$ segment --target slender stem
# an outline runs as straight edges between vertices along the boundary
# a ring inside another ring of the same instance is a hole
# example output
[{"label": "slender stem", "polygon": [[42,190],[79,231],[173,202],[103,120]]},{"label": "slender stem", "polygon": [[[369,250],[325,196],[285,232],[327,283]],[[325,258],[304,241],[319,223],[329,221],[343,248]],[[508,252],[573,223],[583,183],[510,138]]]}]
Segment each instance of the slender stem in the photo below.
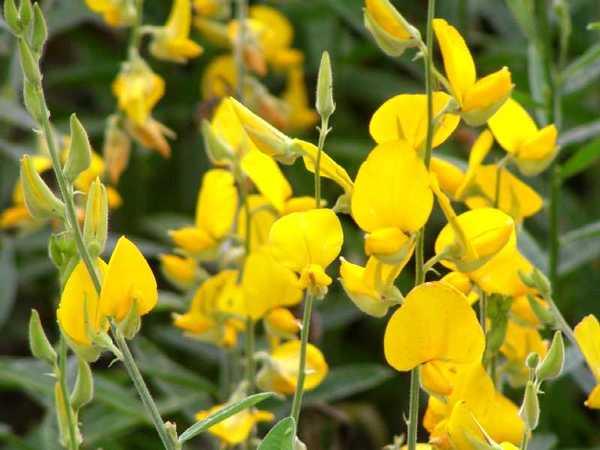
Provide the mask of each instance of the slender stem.
[{"label": "slender stem", "polygon": [[242,104],[244,101],[244,88],[246,73],[246,67],[244,59],[244,45],[246,38],[246,24],[248,5],[247,0],[235,0],[237,7],[237,18],[239,30],[235,44],[234,53],[236,66],[237,84],[237,95],[238,99]]},{"label": "slender stem", "polygon": [[118,327],[113,322],[111,325],[112,333],[115,338],[117,345],[122,353],[124,365],[146,409],[149,413],[154,424],[157,430],[164,447],[169,450],[175,450],[175,446],[170,437],[165,427],[159,411],[145,383],[122,333]]},{"label": "slender stem", "polygon": [[481,295],[479,301],[479,314],[480,322],[484,335],[488,334],[487,333],[487,320],[486,322],[487,314],[487,294],[483,291],[482,290]]},{"label": "slender stem", "polygon": [[525,432],[524,430],[521,446],[521,450],[527,450],[529,441],[529,430],[525,429]]},{"label": "slender stem", "polygon": [[307,288],[305,296],[304,312],[303,317],[301,335],[301,343],[299,363],[298,376],[295,393],[293,401],[291,414],[297,424],[299,420],[302,400],[304,390],[304,386],[306,367],[306,354],[309,334],[313,303],[314,297]]},{"label": "slender stem", "polygon": [[[433,77],[434,73],[433,68],[433,29],[432,25],[435,14],[435,0],[429,0],[428,5],[426,39],[427,52],[425,59],[425,84],[427,100],[427,132],[424,156],[425,167],[429,168],[431,157],[434,130],[433,117]],[[411,370],[409,401],[408,438],[407,437],[408,450],[416,450],[419,413],[420,373],[419,366]],[[416,269],[415,286],[425,282],[424,254],[425,227],[418,232],[416,247]]]},{"label": "slender stem", "polygon": [[549,228],[549,269],[550,281],[553,288],[556,291],[558,287],[558,266],[560,249],[559,232],[559,211],[560,191],[562,183],[561,168],[557,163],[552,168],[551,183],[551,192],[549,210],[550,221]]},{"label": "slender stem", "polygon": [[77,441],[77,426],[76,421],[69,397],[68,393],[69,391],[66,377],[67,347],[64,337],[61,334],[59,342],[59,349],[58,374],[62,395],[62,400],[65,406],[68,424],[68,448],[71,450],[76,450],[80,447]]},{"label": "slender stem", "polygon": [[136,12],[136,16],[135,21],[133,25],[130,37],[129,46],[129,51],[137,51],[141,43],[142,39],[143,12],[144,0],[136,0],[135,4]]},{"label": "slender stem", "polygon": [[[42,115],[41,125],[51,158],[54,171],[62,198],[65,205],[66,217],[66,223],[72,232],[79,254],[87,269],[97,292],[101,292],[101,283],[93,261],[86,247],[76,214],[72,191],[64,175],[53,136],[49,119],[49,113],[41,85],[37,88],[46,114]],[[151,417],[154,425],[166,449],[171,450],[175,448],[169,437],[167,431],[156,406],[144,382],[127,345],[119,331],[113,326],[113,330],[119,349],[124,357],[123,361],[138,393]]]},{"label": "slender stem", "polygon": [[245,347],[246,357],[246,378],[248,385],[249,394],[253,393],[255,385],[255,381],[256,365],[254,357],[255,349],[255,324],[252,318],[248,317],[246,320],[246,337],[245,341],[246,349]]},{"label": "slender stem", "polygon": [[325,140],[329,131],[329,117],[325,115],[322,120],[319,136],[317,158],[316,156],[314,180],[315,186],[315,198],[316,208],[320,208],[321,200],[321,191],[320,168],[321,156],[324,145]]}]

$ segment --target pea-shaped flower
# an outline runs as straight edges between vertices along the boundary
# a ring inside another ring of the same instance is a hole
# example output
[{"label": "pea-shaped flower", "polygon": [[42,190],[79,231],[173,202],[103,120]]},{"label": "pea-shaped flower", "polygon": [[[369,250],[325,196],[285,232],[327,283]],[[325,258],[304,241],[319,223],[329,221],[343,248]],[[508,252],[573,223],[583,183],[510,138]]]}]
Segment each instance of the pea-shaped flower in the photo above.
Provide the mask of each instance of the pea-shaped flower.
[{"label": "pea-shaped flower", "polygon": [[559,148],[557,144],[557,128],[553,123],[539,130],[533,119],[523,107],[516,100],[508,99],[504,105],[489,119],[488,124],[496,139],[507,152],[512,155],[519,169],[524,175],[533,176],[543,171],[551,164],[558,152]]},{"label": "pea-shaped flower", "polygon": [[311,293],[319,298],[323,297],[332,280],[324,270],[334,261],[339,254],[343,243],[343,232],[339,219],[332,210],[324,208],[292,213],[277,220],[271,228],[269,236],[269,244],[273,257],[284,266],[300,274],[300,281],[303,288],[308,288]]},{"label": "pea-shaped flower", "polygon": [[361,229],[367,232],[365,243],[365,253],[376,257],[386,264],[394,265],[402,261],[415,245],[412,235],[422,227],[428,219],[433,205],[433,196],[429,183],[429,177],[426,167],[415,151],[404,141],[393,141],[378,145],[361,165],[355,181],[351,202],[351,212],[354,219]]},{"label": "pea-shaped flower", "polygon": [[136,11],[136,7],[133,0],[86,0],[87,6],[93,11],[102,15],[107,24],[113,27],[121,27],[131,25],[135,20],[137,15]]},{"label": "pea-shaped flower", "polygon": [[586,406],[593,409],[600,409],[600,324],[595,316],[589,314],[574,329],[575,338],[581,351],[597,382],[596,386],[589,395],[585,403]]},{"label": "pea-shaped flower", "polygon": [[161,27],[155,27],[151,28],[153,39],[150,45],[150,52],[157,58],[178,63],[184,63],[189,59],[196,57],[202,53],[203,48],[189,38],[191,23],[191,13],[192,15],[190,0],[174,0],[172,6],[170,14],[165,25]]},{"label": "pea-shaped flower", "polygon": [[463,38],[457,30],[443,19],[434,19],[433,26],[443,57],[445,70],[453,95],[460,106],[460,113],[465,122],[472,126],[479,126],[485,123],[503,104],[510,97],[513,87],[510,71],[505,67],[496,72],[478,80],[475,65],[471,54]]},{"label": "pea-shaped flower", "polygon": [[408,371],[432,361],[444,361],[465,364],[480,361],[485,347],[485,337],[477,318],[466,297],[459,291],[443,282],[430,282],[415,287],[406,297],[402,306],[395,311],[387,325],[384,338],[384,348],[386,361],[398,371]]},{"label": "pea-shaped flower", "polygon": [[406,49],[418,46],[420,39],[420,35],[419,31],[408,23],[401,14],[397,11],[389,0],[366,0],[364,12],[364,22],[365,26],[371,33],[376,42],[382,51],[391,56],[397,57],[403,54]]}]

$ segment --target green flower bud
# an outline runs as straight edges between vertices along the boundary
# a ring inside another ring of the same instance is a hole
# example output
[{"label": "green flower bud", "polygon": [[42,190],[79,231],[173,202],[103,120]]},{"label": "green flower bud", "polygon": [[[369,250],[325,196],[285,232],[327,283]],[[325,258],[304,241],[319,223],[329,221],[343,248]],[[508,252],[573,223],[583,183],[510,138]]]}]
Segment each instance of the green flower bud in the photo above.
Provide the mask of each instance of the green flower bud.
[{"label": "green flower bud", "polygon": [[527,297],[530,306],[534,313],[541,322],[550,326],[553,326],[555,323],[555,318],[551,311],[541,305],[539,301],[536,298],[529,294]]},{"label": "green flower bud", "polygon": [[562,371],[565,359],[565,349],[561,331],[556,331],[553,338],[551,345],[545,357],[540,365],[536,368],[536,376],[539,381],[542,381],[558,377]]},{"label": "green flower bud", "polygon": [[538,353],[534,352],[532,352],[527,356],[526,360],[526,364],[527,368],[532,369],[536,369],[540,361],[540,357]]},{"label": "green flower bud", "polygon": [[35,169],[33,162],[28,154],[21,158],[20,175],[24,196],[26,206],[32,217],[43,220],[51,218],[64,218],[64,204],[51,191]]},{"label": "green flower bud", "polygon": [[205,150],[210,161],[214,164],[223,164],[232,160],[233,152],[229,145],[219,136],[217,134],[211,125],[207,120],[202,120],[202,133]]},{"label": "green flower bud", "polygon": [[36,2],[33,7],[33,27],[31,43],[33,52],[39,56],[41,53],[48,36],[47,24],[40,7]]},{"label": "green flower bud", "polygon": [[316,97],[316,109],[323,120],[327,120],[332,115],[335,110],[335,103],[333,97],[333,81],[331,65],[329,54],[327,51],[324,51],[321,59],[318,75]]},{"label": "green flower bud", "polygon": [[134,300],[130,309],[127,315],[118,325],[119,328],[127,339],[132,340],[139,331],[141,327],[141,317],[138,310],[137,301]]},{"label": "green flower bud", "polygon": [[88,136],[83,126],[77,118],[75,114],[72,114],[70,118],[70,143],[68,157],[63,169],[63,172],[66,178],[72,182],[76,179],[78,175],[89,167],[91,159],[91,148]]},{"label": "green flower bud", "polygon": [[77,411],[92,400],[94,396],[94,387],[93,376],[89,364],[82,358],[78,358],[78,371],[75,385],[71,394],[70,399],[71,405],[74,410]]},{"label": "green flower bud", "polygon": [[24,38],[19,38],[19,51],[21,66],[23,71],[24,77],[34,85],[38,85],[41,83],[42,77],[39,67],[38,61],[33,55],[29,46]]},{"label": "green flower bud", "polygon": [[523,419],[528,430],[533,431],[538,427],[540,412],[538,394],[537,385],[532,381],[528,381],[525,390],[524,400],[519,411],[519,416]]},{"label": "green flower bud", "polygon": [[84,240],[93,258],[98,256],[104,249],[107,240],[108,222],[108,197],[106,189],[102,182],[97,178],[90,186],[87,196],[87,201],[85,214],[83,234],[84,234]]},{"label": "green flower bud", "polygon": [[4,0],[4,18],[12,33],[17,36],[21,33],[22,29],[21,22],[19,18],[19,14],[15,4],[14,0]]},{"label": "green flower bud", "polygon": [[44,361],[53,366],[55,364],[57,356],[45,333],[39,317],[38,312],[32,308],[29,323],[29,344],[32,355],[36,358]]},{"label": "green flower bud", "polygon": [[31,0],[21,0],[19,11],[19,16],[21,24],[23,28],[27,28],[32,20],[33,15],[33,11],[32,7]]},{"label": "green flower bud", "polygon": [[535,284],[536,289],[538,290],[543,297],[550,297],[552,294],[552,287],[550,282],[548,278],[538,269],[534,267],[534,271],[532,273],[532,278]]}]

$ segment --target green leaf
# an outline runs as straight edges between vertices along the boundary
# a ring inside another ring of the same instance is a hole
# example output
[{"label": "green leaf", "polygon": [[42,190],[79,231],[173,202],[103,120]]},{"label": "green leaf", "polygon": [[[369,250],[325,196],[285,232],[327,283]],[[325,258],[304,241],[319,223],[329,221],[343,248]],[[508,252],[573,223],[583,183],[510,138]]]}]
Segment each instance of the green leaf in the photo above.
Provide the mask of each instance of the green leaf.
[{"label": "green leaf", "polygon": [[394,375],[393,371],[383,366],[375,364],[354,364],[332,369],[330,373],[323,383],[316,389],[305,394],[305,404],[329,402],[334,402],[365,391],[373,388],[388,380]]},{"label": "green leaf", "polygon": [[286,417],[278,422],[268,433],[258,448],[258,450],[293,450],[295,434],[295,421],[293,417]]},{"label": "green leaf", "polygon": [[561,134],[559,138],[558,142],[560,146],[566,146],[583,142],[600,135],[600,120],[596,120],[573,128],[568,130]]},{"label": "green leaf", "polygon": [[566,67],[561,75],[561,80],[563,84],[563,91],[567,94],[575,92],[586,87],[596,79],[600,74],[600,44],[596,44],[588,49],[585,53],[580,56],[568,66]]},{"label": "green leaf", "polygon": [[559,272],[562,275],[569,273],[583,265],[595,260],[600,256],[600,220],[574,230],[565,234],[560,238],[561,248]]},{"label": "green leaf", "polygon": [[578,150],[569,158],[563,166],[561,172],[563,179],[567,179],[575,175],[576,175],[590,167],[600,156],[600,139],[596,139]]},{"label": "green leaf", "polygon": [[532,30],[534,30],[532,2],[528,0],[507,0],[506,2],[508,6],[515,18],[521,30],[526,37],[531,37]]},{"label": "green leaf", "polygon": [[271,392],[266,392],[252,395],[240,401],[228,405],[211,415],[205,419],[194,424],[181,434],[178,442],[183,443],[202,433],[211,427],[246,409],[247,409],[275,395]]},{"label": "green leaf", "polygon": [[16,298],[18,281],[16,266],[14,246],[12,240],[7,238],[0,241],[0,329],[9,317],[13,307]]}]

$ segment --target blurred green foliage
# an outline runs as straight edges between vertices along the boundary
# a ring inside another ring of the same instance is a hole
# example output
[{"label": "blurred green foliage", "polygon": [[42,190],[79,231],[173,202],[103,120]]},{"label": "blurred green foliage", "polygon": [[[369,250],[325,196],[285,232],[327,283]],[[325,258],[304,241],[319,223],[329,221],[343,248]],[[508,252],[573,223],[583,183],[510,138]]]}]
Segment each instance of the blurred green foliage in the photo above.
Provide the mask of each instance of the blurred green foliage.
[{"label": "blurred green foliage", "polygon": [[[556,298],[568,321],[573,324],[589,312],[600,316],[600,183],[596,175],[600,169],[600,32],[586,29],[588,24],[600,18],[600,3],[596,0],[573,0],[568,2],[573,23],[563,75],[562,161],[568,161],[560,211],[562,249],[560,263],[561,281]],[[384,321],[362,316],[335,285],[326,301],[318,306],[313,338],[319,342],[333,370],[329,378],[318,390],[306,395],[306,413],[303,418],[304,439],[310,449],[378,449],[404,430],[403,415],[407,410],[407,378],[385,368],[382,347]],[[423,91],[422,66],[405,55],[401,60],[389,60],[374,46],[362,24],[362,0],[272,0],[292,21],[296,31],[295,44],[306,56],[307,82],[312,93],[321,52],[328,49],[332,56],[336,110],[327,149],[353,175],[373,145],[367,133],[370,116],[383,101],[396,94]],[[0,445],[7,449],[57,449],[56,429],[50,405],[52,382],[43,366],[29,358],[26,326],[30,308],[38,309],[49,335],[55,336],[54,311],[57,295],[55,272],[46,255],[47,229],[24,237],[0,231]],[[118,187],[125,204],[111,216],[112,235],[126,234],[135,239],[150,258],[170,248],[166,229],[191,219],[201,176],[208,166],[198,129],[203,110],[198,86],[205,65],[220,51],[207,44],[204,56],[183,66],[150,61],[155,71],[167,80],[167,94],[156,109],[156,117],[178,133],[170,160],[137,148]],[[66,131],[69,114],[75,110],[88,130],[96,148],[100,150],[105,118],[116,108],[110,85],[125,57],[126,31],[109,30],[85,6],[83,0],[43,0],[51,35],[43,63],[46,90],[55,125]],[[142,336],[133,344],[142,370],[151,380],[162,413],[184,424],[191,423],[194,412],[211,404],[217,389],[219,354],[214,348],[185,339],[171,325],[168,311],[186,304],[163,282],[162,308],[145,320]],[[440,2],[438,15],[456,24],[473,48],[480,73],[488,73],[503,65],[510,66],[516,86],[516,96],[532,109],[538,107],[529,79],[527,39],[507,5],[519,2],[495,0],[448,0]],[[96,372],[96,401],[81,417],[87,448],[126,449],[153,449],[159,446],[121,369],[104,370],[110,361],[102,359]],[[542,422],[530,449],[600,448],[600,415],[582,406],[591,379],[577,352],[569,352],[567,375],[548,386],[542,399]],[[21,77],[13,41],[0,22],[0,209],[8,206],[18,173],[18,156],[33,149],[32,123],[19,100]],[[524,253],[542,269],[546,267],[547,209],[525,223],[526,238],[521,241]],[[464,160],[475,131],[463,128],[438,152]],[[357,261],[362,253],[361,236],[349,218],[344,218],[346,238],[344,254]],[[426,12],[425,0],[397,2],[407,19],[423,29]],[[312,179],[298,167],[285,168],[298,195],[312,193]],[[171,2],[146,1],[147,23],[162,23]],[[544,178],[534,181],[535,187],[547,198],[549,185]],[[324,195],[332,203],[340,192],[328,183]],[[554,31],[547,36],[549,44],[558,48],[560,38]],[[399,283],[406,289],[413,275],[408,270]],[[442,225],[439,214],[430,229],[429,238]],[[281,89],[282,81],[275,78],[268,81],[273,90]],[[210,448],[202,438],[188,448]],[[275,411],[285,411],[282,401],[270,402]],[[304,137],[315,140],[316,131]]]}]

